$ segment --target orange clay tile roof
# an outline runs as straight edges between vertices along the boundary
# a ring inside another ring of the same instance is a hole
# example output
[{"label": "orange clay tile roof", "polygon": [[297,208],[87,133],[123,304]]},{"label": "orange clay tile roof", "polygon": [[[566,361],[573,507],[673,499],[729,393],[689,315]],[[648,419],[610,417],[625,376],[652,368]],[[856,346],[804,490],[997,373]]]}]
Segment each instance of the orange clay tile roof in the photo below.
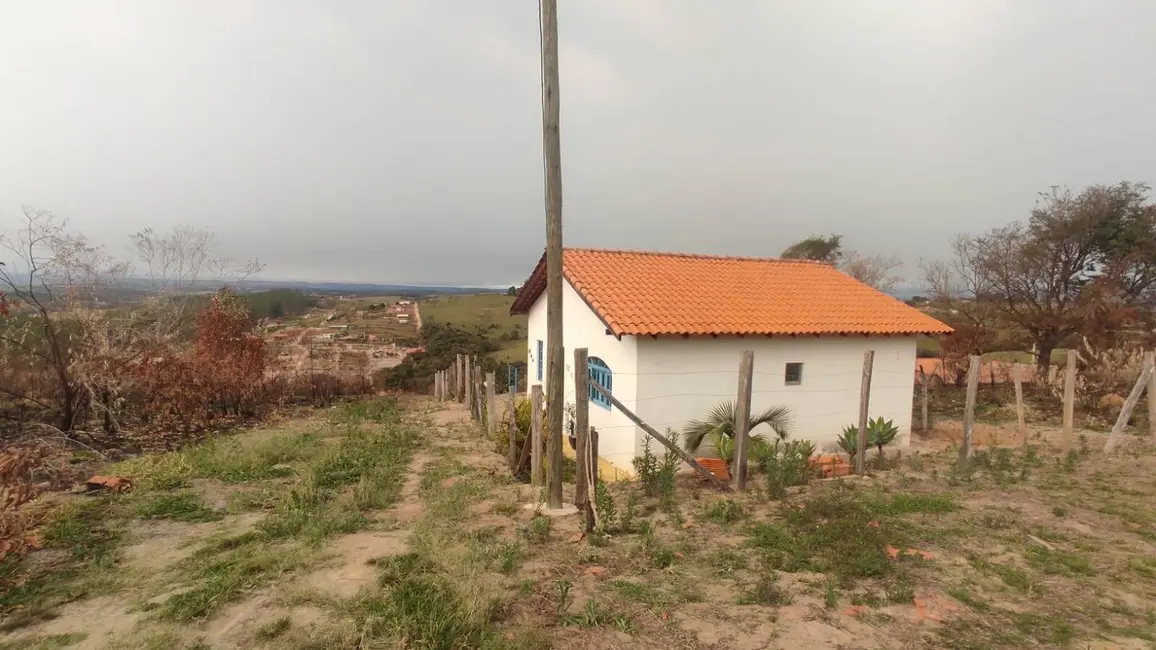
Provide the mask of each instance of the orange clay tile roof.
[{"label": "orange clay tile roof", "polygon": [[[937,320],[822,263],[799,261],[614,250],[564,249],[563,268],[565,278],[615,335],[652,335],[949,334],[953,330]],[[527,313],[546,287],[545,259],[544,255],[516,297],[511,313]]]}]

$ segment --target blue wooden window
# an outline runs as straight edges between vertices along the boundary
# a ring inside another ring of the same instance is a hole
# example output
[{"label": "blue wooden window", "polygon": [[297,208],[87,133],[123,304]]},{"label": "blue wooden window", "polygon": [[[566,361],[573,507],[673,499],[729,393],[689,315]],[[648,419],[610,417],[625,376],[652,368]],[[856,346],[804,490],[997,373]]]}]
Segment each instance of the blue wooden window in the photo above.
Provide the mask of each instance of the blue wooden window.
[{"label": "blue wooden window", "polygon": [[588,360],[588,366],[589,380],[591,384],[589,388],[589,396],[590,402],[603,407],[607,409],[611,408],[610,400],[592,385],[596,383],[609,391],[613,391],[612,382],[612,372],[606,363],[597,357],[590,357]]},{"label": "blue wooden window", "polygon": [[537,366],[537,381],[541,382],[543,379],[544,362],[543,355],[544,344],[542,340],[537,340],[537,354],[536,358]]}]

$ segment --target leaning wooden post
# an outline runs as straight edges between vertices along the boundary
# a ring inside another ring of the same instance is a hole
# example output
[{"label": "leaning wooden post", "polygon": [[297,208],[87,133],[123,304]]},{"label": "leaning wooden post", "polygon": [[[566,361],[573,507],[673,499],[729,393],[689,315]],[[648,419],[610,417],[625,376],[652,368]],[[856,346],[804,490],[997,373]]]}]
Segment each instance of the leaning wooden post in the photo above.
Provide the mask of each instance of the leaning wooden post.
[{"label": "leaning wooden post", "polygon": [[1022,381],[1022,363],[1016,362],[1013,366],[1013,377],[1016,401],[1017,421],[1018,431],[1023,441],[1023,445],[1027,443],[1027,437],[1023,394]]},{"label": "leaning wooden post", "polygon": [[920,369],[921,380],[921,431],[925,433],[929,431],[928,404],[928,387],[929,379],[927,373]]},{"label": "leaning wooden post", "polygon": [[[1149,430],[1149,435],[1156,438],[1156,372],[1154,372],[1147,387],[1147,395]],[[1156,352],[1150,351],[1145,353],[1144,366],[1156,368]]]},{"label": "leaning wooden post", "polygon": [[1114,451],[1119,443],[1119,439],[1127,425],[1132,413],[1142,394],[1154,375],[1154,367],[1146,363],[1141,373],[1129,396],[1126,400],[1116,422],[1111,431],[1104,449],[1104,453],[1110,453]]},{"label": "leaning wooden post", "polygon": [[594,389],[607,398],[610,402],[612,407],[619,409],[619,411],[667,449],[676,455],[698,472],[702,476],[713,485],[723,491],[731,491],[731,486],[717,477],[703,466],[680,446],[675,444],[627,408],[609,391],[596,382],[588,384]]},{"label": "leaning wooden post", "polygon": [[859,416],[857,439],[857,449],[855,457],[855,472],[863,476],[866,472],[867,434],[869,419],[869,411],[870,391],[873,366],[874,350],[867,350],[864,354],[861,386]]},{"label": "leaning wooden post", "polygon": [[[489,372],[485,374],[486,414],[486,429],[488,434],[492,436],[497,430],[497,412],[496,405],[497,403],[495,381],[496,383],[496,372]],[[514,452],[511,448],[511,458]]]},{"label": "leaning wooden post", "polygon": [[959,457],[961,461],[967,461],[971,456],[974,421],[974,415],[981,363],[981,358],[977,355],[970,355],[967,381],[968,379],[961,446]]},{"label": "leaning wooden post", "polygon": [[743,492],[746,488],[748,470],[749,436],[753,371],[754,352],[750,350],[746,350],[741,353],[738,380],[734,433],[735,438],[734,453],[735,476],[737,489]]},{"label": "leaning wooden post", "polygon": [[575,397],[574,424],[575,429],[577,469],[575,477],[575,498],[574,503],[580,511],[585,511],[588,498],[588,477],[589,473],[587,447],[589,420],[589,369],[587,348],[575,348],[574,353],[574,373]]},{"label": "leaning wooden post", "polygon": [[1075,350],[1069,349],[1066,356],[1066,370],[1064,379],[1063,408],[1063,433],[1066,440],[1070,440],[1074,427],[1074,410],[1076,375],[1076,368],[1077,356]]},{"label": "leaning wooden post", "polygon": [[543,406],[543,392],[541,384],[534,384],[531,388],[531,430],[528,442],[531,446],[531,487],[541,488],[544,484],[543,462],[544,450],[542,406]]}]

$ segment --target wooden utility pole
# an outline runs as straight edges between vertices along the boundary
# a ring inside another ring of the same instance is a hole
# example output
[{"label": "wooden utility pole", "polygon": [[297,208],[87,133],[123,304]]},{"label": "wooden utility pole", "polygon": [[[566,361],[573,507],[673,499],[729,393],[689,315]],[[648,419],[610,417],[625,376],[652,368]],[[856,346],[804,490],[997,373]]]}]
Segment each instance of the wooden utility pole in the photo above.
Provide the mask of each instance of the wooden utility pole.
[{"label": "wooden utility pole", "polygon": [[874,350],[866,350],[864,355],[861,385],[859,419],[857,437],[857,449],[855,457],[855,473],[863,476],[866,472],[867,436],[869,421],[870,390],[873,367]]},{"label": "wooden utility pole", "polygon": [[575,480],[575,505],[581,511],[585,511],[589,493],[588,477],[589,471],[587,464],[589,460],[587,451],[589,419],[589,372],[587,348],[576,348],[574,352],[575,398],[574,422],[576,439],[577,470]]},{"label": "wooden utility pole", "polygon": [[959,457],[962,462],[969,459],[971,455],[974,421],[974,416],[979,378],[981,371],[981,358],[977,355],[970,355],[968,374],[962,438]]},{"label": "wooden utility pole", "polygon": [[527,443],[531,449],[531,486],[537,488],[542,487],[544,483],[543,470],[543,457],[544,453],[542,412],[543,400],[543,393],[541,384],[534,384],[531,388],[531,431]]},{"label": "wooden utility pole", "polygon": [[546,220],[547,314],[547,430],[549,454],[549,472],[547,504],[550,509],[560,509],[564,505],[562,496],[564,369],[563,321],[562,285],[563,277],[562,195],[557,0],[540,0],[540,37],[541,41],[543,130],[545,175]]},{"label": "wooden utility pole", "polygon": [[1064,379],[1063,410],[1063,432],[1065,440],[1070,440],[1074,427],[1074,408],[1077,356],[1075,350],[1069,349],[1066,355],[1066,370]]},{"label": "wooden utility pole", "polygon": [[741,355],[739,370],[737,400],[736,398],[734,463],[736,468],[736,486],[739,491],[744,491],[746,487],[748,471],[749,435],[754,355],[753,350],[744,350]]}]

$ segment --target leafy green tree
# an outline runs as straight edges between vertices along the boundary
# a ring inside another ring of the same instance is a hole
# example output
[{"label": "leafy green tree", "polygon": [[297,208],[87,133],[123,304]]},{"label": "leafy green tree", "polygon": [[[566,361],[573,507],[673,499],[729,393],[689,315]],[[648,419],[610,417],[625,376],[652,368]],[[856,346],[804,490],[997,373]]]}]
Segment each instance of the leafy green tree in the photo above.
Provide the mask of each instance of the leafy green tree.
[{"label": "leafy green tree", "polygon": [[832,233],[826,236],[819,235],[811,236],[788,247],[781,254],[782,259],[818,261],[834,265],[838,264],[843,256],[841,235]]}]

